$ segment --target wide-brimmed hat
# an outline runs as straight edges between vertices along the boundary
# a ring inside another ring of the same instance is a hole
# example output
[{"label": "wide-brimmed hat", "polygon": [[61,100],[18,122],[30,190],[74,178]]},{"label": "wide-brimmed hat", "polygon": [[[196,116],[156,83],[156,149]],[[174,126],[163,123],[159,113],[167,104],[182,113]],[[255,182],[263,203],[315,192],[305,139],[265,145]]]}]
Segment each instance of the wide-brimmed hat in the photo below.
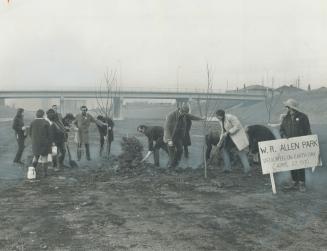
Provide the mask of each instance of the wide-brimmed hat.
[{"label": "wide-brimmed hat", "polygon": [[287,107],[288,107],[294,110],[299,111],[300,111],[299,107],[299,103],[294,99],[291,98],[289,99],[288,100],[284,102],[284,106]]}]

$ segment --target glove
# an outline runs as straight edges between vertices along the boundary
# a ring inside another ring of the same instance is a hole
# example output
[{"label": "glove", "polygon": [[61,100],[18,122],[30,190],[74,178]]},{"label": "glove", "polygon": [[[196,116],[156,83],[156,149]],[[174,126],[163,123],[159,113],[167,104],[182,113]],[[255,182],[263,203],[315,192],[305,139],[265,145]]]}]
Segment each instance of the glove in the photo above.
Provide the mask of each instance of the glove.
[{"label": "glove", "polygon": [[108,137],[106,136],[104,136],[104,140],[106,141]]},{"label": "glove", "polygon": [[24,127],[23,125],[22,130],[25,131],[26,129],[25,125]]},{"label": "glove", "polygon": [[112,130],[112,128],[110,127],[108,127],[108,130]]},{"label": "glove", "polygon": [[168,146],[172,147],[173,145],[173,141],[172,140],[168,140],[167,145],[168,143]]}]

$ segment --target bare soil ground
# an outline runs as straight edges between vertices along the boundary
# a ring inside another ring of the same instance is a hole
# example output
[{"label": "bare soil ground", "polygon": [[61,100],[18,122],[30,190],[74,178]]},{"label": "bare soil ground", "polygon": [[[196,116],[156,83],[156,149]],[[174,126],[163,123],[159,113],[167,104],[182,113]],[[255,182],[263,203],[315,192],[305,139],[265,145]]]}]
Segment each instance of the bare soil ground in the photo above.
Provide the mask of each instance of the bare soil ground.
[{"label": "bare soil ground", "polygon": [[[0,250],[295,250],[327,250],[327,210],[326,191],[309,188],[305,194],[297,191],[284,193],[278,188],[278,195],[272,195],[269,177],[262,175],[258,166],[253,166],[252,177],[244,176],[240,168],[236,166],[231,174],[224,174],[216,165],[209,168],[208,179],[203,179],[203,169],[186,168],[168,172],[167,168],[156,169],[150,163],[132,172],[118,172],[114,156],[109,162],[96,157],[93,149],[94,160],[88,162],[82,161],[78,169],[67,168],[58,172],[51,170],[49,177],[37,182],[30,182],[24,179],[26,169],[11,164],[16,147],[9,123],[1,123],[1,146],[0,159],[1,163],[0,200]],[[115,144],[118,149],[121,135],[117,134]],[[326,175],[324,169],[320,168],[317,175]],[[190,153],[198,154],[194,148]],[[201,143],[195,142],[196,147]]]}]

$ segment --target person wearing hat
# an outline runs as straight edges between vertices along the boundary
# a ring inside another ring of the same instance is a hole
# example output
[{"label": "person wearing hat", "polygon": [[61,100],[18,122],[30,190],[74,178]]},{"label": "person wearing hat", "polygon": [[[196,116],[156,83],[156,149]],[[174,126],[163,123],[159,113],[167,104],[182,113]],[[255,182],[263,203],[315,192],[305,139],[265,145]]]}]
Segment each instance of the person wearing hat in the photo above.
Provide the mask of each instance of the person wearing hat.
[{"label": "person wearing hat", "polygon": [[[309,120],[306,114],[300,112],[298,102],[294,99],[288,99],[284,104],[287,109],[287,114],[283,117],[282,122],[280,128],[280,134],[282,138],[289,138],[310,135],[311,133],[311,129]],[[298,189],[302,192],[306,192],[305,183],[305,169],[299,169],[297,170],[291,170],[292,183],[288,186],[285,186],[285,189]]]},{"label": "person wearing hat", "polygon": [[[50,129],[50,125],[48,121],[44,118],[44,114],[45,114],[43,110],[39,109],[36,113],[36,118],[31,122],[29,131],[32,143],[32,149],[34,157],[33,158],[32,164],[36,171],[38,177],[47,176],[47,172],[48,156],[51,152]],[[42,169],[37,169],[39,161],[42,165]]]},{"label": "person wearing hat", "polygon": [[82,147],[83,143],[85,145],[86,155],[87,160],[91,160],[90,154],[89,141],[89,128],[91,123],[95,123],[98,125],[102,126],[106,126],[108,125],[104,123],[99,120],[94,119],[92,115],[88,113],[87,114],[88,108],[84,105],[82,106],[81,107],[81,114],[76,115],[76,117],[74,123],[76,126],[78,130],[78,143],[77,154],[78,160],[81,160],[82,151]]},{"label": "person wearing hat", "polygon": [[249,145],[249,141],[246,134],[245,130],[237,117],[231,114],[226,114],[224,110],[219,109],[215,113],[218,120],[220,124],[222,131],[218,145],[222,152],[222,156],[224,161],[224,172],[231,172],[230,149],[231,149],[236,147],[238,155],[240,159],[244,169],[244,173],[248,174],[251,168],[248,160],[246,150]]},{"label": "person wearing hat", "polygon": [[152,126],[140,125],[137,127],[137,131],[145,135],[148,139],[148,152],[146,156],[142,159],[142,162],[149,158],[152,153],[153,153],[154,162],[155,166],[160,166],[159,155],[159,150],[162,149],[169,155],[168,151],[167,144],[163,142],[164,128],[160,126]]},{"label": "person wearing hat", "polygon": [[164,127],[164,142],[168,144],[169,156],[170,159],[169,164],[169,168],[175,168],[178,164],[181,158],[183,151],[183,141],[187,132],[187,119],[198,121],[203,119],[202,118],[189,114],[189,107],[186,103],[182,107],[172,112],[167,116]]},{"label": "person wearing hat", "polygon": [[24,125],[24,110],[23,108],[19,108],[18,110],[17,108],[17,113],[15,117],[14,118],[12,127],[15,132],[16,139],[18,144],[18,149],[15,157],[13,162],[16,163],[20,164],[24,164],[21,160],[21,159],[25,146],[24,144],[26,136],[26,133],[25,133],[27,129]]}]

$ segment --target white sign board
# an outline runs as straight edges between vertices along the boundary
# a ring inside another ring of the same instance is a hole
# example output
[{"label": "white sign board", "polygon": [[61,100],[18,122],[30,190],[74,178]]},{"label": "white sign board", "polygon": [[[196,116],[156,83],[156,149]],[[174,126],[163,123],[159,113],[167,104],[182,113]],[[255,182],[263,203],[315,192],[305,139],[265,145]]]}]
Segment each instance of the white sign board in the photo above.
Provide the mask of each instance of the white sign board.
[{"label": "white sign board", "polygon": [[263,174],[266,174],[284,171],[299,169],[312,167],[321,166],[319,144],[317,135],[309,135],[307,136],[297,137],[286,139],[282,139],[267,141],[260,142],[258,143],[261,162],[262,170]]}]

